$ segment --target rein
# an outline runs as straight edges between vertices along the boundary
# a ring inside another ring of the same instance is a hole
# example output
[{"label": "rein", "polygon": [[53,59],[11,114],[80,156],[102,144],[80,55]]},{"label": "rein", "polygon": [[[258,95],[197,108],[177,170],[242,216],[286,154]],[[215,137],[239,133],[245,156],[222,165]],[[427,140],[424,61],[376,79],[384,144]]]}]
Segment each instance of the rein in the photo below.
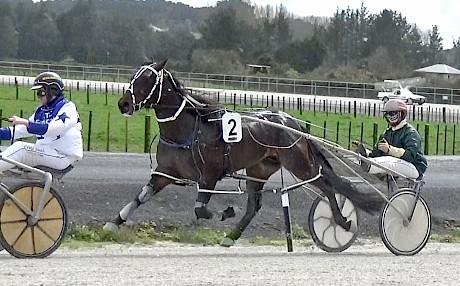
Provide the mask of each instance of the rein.
[{"label": "rein", "polygon": [[[15,136],[15,130],[16,126],[14,125],[13,124],[12,134],[10,142],[11,146],[14,142]],[[11,122],[9,118],[3,117],[1,117],[1,119],[2,121]]]}]

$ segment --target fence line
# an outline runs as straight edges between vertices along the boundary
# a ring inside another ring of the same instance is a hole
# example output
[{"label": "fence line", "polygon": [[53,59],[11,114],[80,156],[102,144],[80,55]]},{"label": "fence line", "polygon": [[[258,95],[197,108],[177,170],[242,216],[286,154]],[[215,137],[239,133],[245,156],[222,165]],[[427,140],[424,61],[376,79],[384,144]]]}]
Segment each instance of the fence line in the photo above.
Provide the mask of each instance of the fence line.
[{"label": "fence line", "polygon": [[[219,92],[189,89],[193,93],[198,93],[202,96],[207,97],[220,103],[229,104],[233,104],[234,108],[238,105],[245,105],[252,108],[275,107],[283,111],[292,110],[296,110],[300,112],[307,111],[341,114],[352,114],[355,118],[357,115],[378,116],[382,116],[382,111],[383,103],[367,102],[345,100],[329,99],[324,99],[320,97],[308,97],[274,94],[269,95],[251,94],[250,92],[242,94],[223,93]],[[429,122],[459,123],[460,113],[460,109],[448,106],[434,107],[428,105],[409,105],[408,119]],[[91,93],[102,94],[106,95],[106,104],[111,90],[113,95],[120,95],[124,93],[126,86],[121,84],[117,86],[113,85],[109,89],[109,83],[96,82],[94,85],[87,85],[81,90],[77,81],[76,87],[74,82],[70,82],[71,84],[68,90],[71,99],[72,90],[79,91],[85,91],[87,104],[91,103],[90,102]],[[19,86],[24,84],[15,79],[14,84],[16,91],[16,100],[19,96]],[[31,79],[22,78],[24,82]]]},{"label": "fence line", "polygon": [[[350,143],[358,138],[363,142],[367,143],[369,147],[374,146],[378,139],[379,134],[378,130],[382,128],[378,123],[374,123],[370,126],[366,126],[363,121],[357,130],[353,128],[352,120],[342,125],[339,121],[335,122],[331,122],[324,120],[322,125],[323,129],[312,133],[310,127],[307,128],[313,135],[336,142],[345,148],[350,149]],[[439,123],[434,125],[425,124],[422,126],[418,123],[416,127],[422,138],[422,149],[426,155],[458,155],[460,151],[456,148],[457,144],[456,125],[449,127],[445,123],[442,127]],[[152,138],[151,130],[152,120],[151,115],[145,115],[144,126],[144,153],[149,152]],[[109,151],[109,143],[110,113],[108,113],[109,120],[107,122],[107,149],[104,151]],[[366,130],[372,130],[372,142],[365,142]],[[330,124],[335,124],[335,133],[328,133]],[[125,137],[127,139],[128,129],[126,124]],[[90,136],[91,128],[89,128],[88,135],[88,139]],[[126,142],[125,152],[127,152],[128,147]],[[435,150],[431,149],[434,142]],[[387,128],[386,124],[383,128]],[[436,129],[434,133],[433,127]],[[88,142],[88,147],[90,146]]]},{"label": "fence line", "polygon": [[[377,91],[374,83],[366,83],[314,80],[271,77],[262,77],[248,74],[244,75],[210,74],[186,72],[174,72],[181,82],[189,87],[215,88],[272,92],[277,93],[305,94],[312,95],[333,96],[375,99],[377,98]],[[0,61],[0,73],[7,75],[19,75],[32,77],[45,70],[51,70],[59,73],[63,78],[70,79],[79,79],[97,81],[107,81],[117,83],[128,83],[136,68],[128,67],[94,66],[78,65],[67,65],[47,63]],[[427,101],[431,103],[456,104],[460,104],[460,89],[433,87],[421,87],[410,87],[411,91],[427,97]]]},{"label": "fence line", "polygon": [[[353,125],[351,120],[345,123],[338,122],[331,122],[325,119],[321,125],[323,129],[316,129],[312,132],[310,126],[307,126],[307,130],[316,136],[324,138],[343,145],[342,147],[350,149],[350,143],[358,138],[369,145],[375,145],[379,134],[379,130],[383,130],[388,125],[382,126],[376,123],[366,125],[363,121],[358,128]],[[417,123],[415,128],[420,132],[422,139],[422,147],[426,155],[455,155],[460,154],[460,149],[458,149],[456,130],[456,125],[450,125],[442,123],[423,124]],[[129,152],[128,136],[129,130],[126,118],[121,138],[113,138],[113,134],[111,134],[111,115],[109,110],[106,115],[106,119],[105,133],[94,136],[93,131],[93,113],[90,111],[87,119],[88,125],[85,133],[86,151],[112,151],[111,146],[111,141],[113,140],[124,143],[123,152]],[[150,151],[152,136],[152,118],[150,114],[146,114],[144,120],[144,134],[142,150],[145,154]],[[106,147],[101,150],[93,149],[92,138],[95,137],[104,138]],[[364,137],[370,137],[366,134],[372,134],[372,140],[369,142],[365,142]],[[0,116],[3,112],[0,108]],[[2,127],[2,122],[0,122],[0,127]],[[329,131],[334,129],[335,132]]]},{"label": "fence line", "polygon": [[[382,103],[348,101],[324,99],[316,97],[306,99],[302,97],[289,97],[277,95],[263,95],[246,93],[241,95],[222,93],[203,94],[236,109],[246,105],[251,108],[274,107],[284,111],[296,111],[300,113],[307,112],[312,112],[314,116],[318,113],[328,114],[348,114],[354,117],[361,115],[373,117],[382,115]],[[444,106],[439,108],[428,106],[418,106],[412,105],[408,113],[409,120],[418,121],[417,128],[424,139],[423,147],[427,155],[455,154],[460,153],[457,149],[456,125],[459,121],[459,110]],[[362,139],[367,134],[373,134],[373,138],[370,144],[374,144],[380,127],[375,124],[371,126],[365,126],[362,122],[359,131],[352,127],[352,120],[348,124],[342,125],[338,122],[331,128],[331,122],[323,121],[324,130],[314,135],[337,141],[341,138],[346,138],[345,148],[350,148],[350,142],[355,139],[350,136],[355,136]],[[93,114],[90,110],[87,120],[88,126],[85,136],[87,140],[86,150],[91,151],[103,148],[106,152],[113,150],[111,134],[112,130],[109,125],[111,120],[110,111],[103,120],[107,122],[106,129],[94,135],[93,120]],[[151,139],[151,120],[150,115],[146,115],[144,126],[144,137],[143,152],[148,152]],[[128,137],[128,125],[126,120],[123,136],[114,140],[125,143],[122,149],[127,153],[129,148]],[[105,138],[105,145],[94,147],[91,138]],[[86,91],[86,105],[92,104],[92,98],[87,86]],[[336,129],[335,134],[328,134],[327,129]],[[16,100],[19,96],[18,86],[16,82]],[[107,91],[105,101],[107,106]],[[19,116],[23,116],[22,109]]]}]

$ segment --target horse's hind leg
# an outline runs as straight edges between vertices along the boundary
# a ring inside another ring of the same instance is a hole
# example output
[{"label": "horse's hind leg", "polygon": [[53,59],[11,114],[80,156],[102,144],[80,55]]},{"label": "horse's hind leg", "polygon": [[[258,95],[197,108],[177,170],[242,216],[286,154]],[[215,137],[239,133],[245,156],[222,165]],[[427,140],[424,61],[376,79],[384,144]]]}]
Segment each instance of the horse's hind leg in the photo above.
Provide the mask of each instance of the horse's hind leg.
[{"label": "horse's hind leg", "polygon": [[[242,218],[237,224],[233,230],[221,241],[220,246],[231,247],[234,243],[242,234],[261,207],[262,205],[262,193],[261,191],[265,183],[252,181],[247,181],[246,186],[247,191],[248,195],[246,208],[246,212]],[[262,163],[256,166],[247,169],[247,173],[249,176],[254,177],[261,179],[267,179],[280,168],[280,164],[274,164],[271,162],[268,164],[264,164]]]},{"label": "horse's hind leg", "polygon": [[261,208],[262,200],[262,194],[260,190],[263,188],[264,183],[262,183],[249,181],[246,183],[248,195],[247,201],[246,212],[242,218],[237,224],[235,228],[221,241],[220,245],[222,246],[229,247],[233,245],[236,240],[240,237],[251,221],[255,215],[257,211]]},{"label": "horse's hind leg", "polygon": [[135,197],[135,198],[126,205],[122,209],[117,216],[112,222],[107,222],[104,227],[104,230],[113,231],[118,230],[119,226],[128,220],[129,217],[138,207],[146,202],[157,193],[172,182],[170,179],[163,177],[156,176],[152,176],[150,180]]},{"label": "horse's hind leg", "polygon": [[[199,219],[211,219],[214,217],[214,213],[210,211],[207,209],[207,205],[210,200],[212,193],[203,191],[199,191],[195,204],[195,208],[194,210],[197,221]],[[228,208],[220,213],[221,218],[221,222],[227,219],[235,216],[234,210],[233,207],[229,206]],[[209,186],[204,186],[205,189],[212,190],[214,189],[216,184],[212,184],[207,185]]]},{"label": "horse's hind leg", "polygon": [[327,191],[326,192],[324,188],[323,193],[327,196],[332,213],[336,224],[340,225],[343,229],[347,231],[356,232],[357,228],[356,221],[354,224],[351,220],[347,220],[347,218],[343,216],[342,212],[339,206],[335,195],[334,192]]},{"label": "horse's hind leg", "polygon": [[[338,204],[335,194],[338,193],[325,179],[324,176],[318,180],[313,182],[312,184],[319,188],[325,194],[328,199],[331,210],[336,224],[340,226],[347,231],[357,231],[353,228],[356,228],[356,224],[344,217]],[[322,175],[328,175],[327,174]]]},{"label": "horse's hind leg", "polygon": [[[318,170],[313,164],[313,158],[311,155],[307,145],[303,145],[298,148],[293,148],[279,151],[279,155],[281,164],[298,178],[305,180],[309,179],[317,174]],[[349,232],[353,222],[347,220],[342,214],[337,203],[335,195],[336,192],[335,187],[345,187],[345,185],[339,181],[341,179],[335,175],[329,164],[326,162],[322,162],[323,170],[323,176],[317,180],[312,182],[311,184],[317,187],[324,192],[328,199],[335,222]]]}]

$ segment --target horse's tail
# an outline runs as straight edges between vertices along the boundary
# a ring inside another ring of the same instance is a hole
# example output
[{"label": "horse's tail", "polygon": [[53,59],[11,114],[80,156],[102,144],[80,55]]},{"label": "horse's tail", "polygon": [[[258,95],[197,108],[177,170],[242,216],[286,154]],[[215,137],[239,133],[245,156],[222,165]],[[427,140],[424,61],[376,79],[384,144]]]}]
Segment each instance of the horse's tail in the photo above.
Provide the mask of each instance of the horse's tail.
[{"label": "horse's tail", "polygon": [[309,140],[312,153],[315,159],[316,165],[322,165],[322,177],[327,187],[343,195],[352,201],[355,206],[371,214],[381,211],[384,200],[378,193],[365,193],[359,192],[353,184],[337,175],[334,171],[325,153],[329,151],[317,145],[318,143],[312,140]]}]

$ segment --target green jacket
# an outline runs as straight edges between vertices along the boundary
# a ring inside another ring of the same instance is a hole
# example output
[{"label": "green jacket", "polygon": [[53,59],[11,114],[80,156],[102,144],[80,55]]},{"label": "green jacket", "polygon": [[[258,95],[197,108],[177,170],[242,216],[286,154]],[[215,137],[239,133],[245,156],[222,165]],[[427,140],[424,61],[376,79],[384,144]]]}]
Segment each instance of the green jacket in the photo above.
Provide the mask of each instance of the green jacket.
[{"label": "green jacket", "polygon": [[[378,141],[379,142],[384,138],[390,145],[401,148],[405,149],[404,155],[401,158],[413,164],[421,175],[426,171],[427,167],[427,161],[422,152],[421,147],[421,137],[419,133],[411,124],[408,123],[401,128],[393,131],[391,127],[385,130],[380,136]],[[384,153],[378,149],[378,143],[377,143],[369,157],[375,157],[389,155]]]}]

